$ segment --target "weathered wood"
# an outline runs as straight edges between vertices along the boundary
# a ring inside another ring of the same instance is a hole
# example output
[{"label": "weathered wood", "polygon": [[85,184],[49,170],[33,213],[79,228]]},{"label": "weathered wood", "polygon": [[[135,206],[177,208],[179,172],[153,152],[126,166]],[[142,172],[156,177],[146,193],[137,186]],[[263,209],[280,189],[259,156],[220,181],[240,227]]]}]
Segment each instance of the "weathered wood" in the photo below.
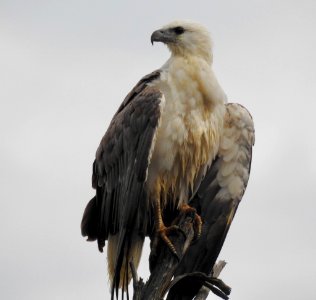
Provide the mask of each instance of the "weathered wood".
[{"label": "weathered wood", "polygon": [[137,274],[133,261],[131,263],[130,261],[130,266],[132,274],[133,282],[133,287],[134,291],[133,300],[141,300],[140,295],[141,297],[141,292],[144,286],[144,283],[141,277],[139,280]]},{"label": "weathered wood", "polygon": [[[215,264],[211,273],[211,276],[215,278],[218,278],[221,272],[226,265],[227,264],[225,261],[221,260]],[[210,288],[206,287],[207,286],[202,286],[195,298],[195,300],[206,300],[208,296],[210,291],[211,291]]]}]

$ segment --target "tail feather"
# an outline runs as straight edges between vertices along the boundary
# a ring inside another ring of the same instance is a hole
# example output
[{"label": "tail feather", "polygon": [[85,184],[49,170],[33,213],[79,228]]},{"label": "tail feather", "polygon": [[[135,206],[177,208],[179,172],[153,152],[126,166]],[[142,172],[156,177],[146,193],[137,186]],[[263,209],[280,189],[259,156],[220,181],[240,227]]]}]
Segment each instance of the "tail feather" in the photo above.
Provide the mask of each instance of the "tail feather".
[{"label": "tail feather", "polygon": [[[108,259],[108,271],[112,289],[112,298],[115,292],[117,296],[119,287],[123,292],[127,292],[127,288],[132,278],[132,275],[130,267],[130,262],[132,262],[137,270],[140,260],[144,241],[144,237],[137,234],[132,234],[128,235],[130,236],[125,235],[125,240],[123,237],[123,243],[120,242],[120,234],[114,235],[109,235],[108,240],[108,247],[107,251]],[[134,241],[131,244],[130,241]]]}]

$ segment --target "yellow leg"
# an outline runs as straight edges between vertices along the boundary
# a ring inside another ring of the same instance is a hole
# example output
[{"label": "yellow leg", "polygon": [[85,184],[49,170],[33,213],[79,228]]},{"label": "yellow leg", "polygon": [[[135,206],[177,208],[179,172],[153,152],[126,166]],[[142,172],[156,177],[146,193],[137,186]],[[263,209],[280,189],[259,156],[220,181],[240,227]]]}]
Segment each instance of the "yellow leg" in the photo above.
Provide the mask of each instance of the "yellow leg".
[{"label": "yellow leg", "polygon": [[156,231],[161,238],[167,245],[172,252],[177,256],[177,252],[174,246],[168,236],[170,233],[179,229],[178,226],[174,225],[167,227],[164,224],[162,217],[161,206],[160,201],[160,197],[155,197],[154,204],[155,217],[155,221]]}]

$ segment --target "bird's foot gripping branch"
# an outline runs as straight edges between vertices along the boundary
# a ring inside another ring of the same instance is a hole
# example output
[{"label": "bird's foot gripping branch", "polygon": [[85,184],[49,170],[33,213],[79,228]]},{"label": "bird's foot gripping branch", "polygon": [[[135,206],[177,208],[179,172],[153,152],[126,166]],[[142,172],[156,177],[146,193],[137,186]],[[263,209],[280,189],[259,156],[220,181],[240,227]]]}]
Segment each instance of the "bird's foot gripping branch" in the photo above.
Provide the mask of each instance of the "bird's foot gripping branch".
[{"label": "bird's foot gripping branch", "polygon": [[[216,273],[212,272],[212,276],[208,276],[204,273],[198,272],[178,276],[172,280],[176,269],[195,236],[195,231],[194,229],[196,220],[194,210],[183,210],[174,222],[174,225],[178,226],[179,230],[173,232],[170,236],[170,238],[177,252],[177,256],[171,251],[167,244],[162,241],[152,247],[150,257],[150,265],[151,273],[150,277],[145,284],[143,280],[138,278],[133,262],[130,263],[133,277],[133,283],[134,291],[133,300],[162,300],[164,297],[172,287],[184,280],[194,280],[200,282],[206,289],[198,291],[197,295],[208,295],[209,291],[211,291],[223,299],[228,299],[228,295],[230,294],[230,288],[221,280],[216,278],[221,270]],[[201,300],[207,298],[199,298]]]}]

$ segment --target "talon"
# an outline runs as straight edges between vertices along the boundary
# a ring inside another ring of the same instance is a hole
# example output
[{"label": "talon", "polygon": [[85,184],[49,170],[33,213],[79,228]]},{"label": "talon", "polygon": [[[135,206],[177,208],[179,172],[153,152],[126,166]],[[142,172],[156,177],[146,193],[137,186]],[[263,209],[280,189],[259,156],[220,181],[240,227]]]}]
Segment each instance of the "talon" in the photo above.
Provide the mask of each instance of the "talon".
[{"label": "talon", "polygon": [[[173,244],[169,238],[168,235],[172,232],[176,231],[180,232],[185,235],[185,234],[177,225],[173,225],[169,227],[165,226],[162,218],[160,198],[158,193],[158,196],[154,197],[155,201],[154,202],[155,220],[156,228],[156,232],[160,237],[166,244],[173,254],[179,259],[178,253],[177,252]],[[200,216],[196,213],[196,209],[189,206],[189,205],[185,204],[181,206],[180,210],[186,212],[184,213],[192,212],[194,216],[193,225],[194,227],[195,239],[199,238],[201,234],[202,226],[202,221]],[[157,239],[153,244],[155,248],[157,244]]]},{"label": "talon", "polygon": [[196,236],[195,239],[196,239],[200,238],[202,230],[202,223],[203,225],[202,218],[197,214],[195,214],[194,225],[194,231],[196,232]]},{"label": "talon", "polygon": [[169,227],[165,227],[164,224],[160,224],[160,226],[158,232],[158,233],[161,238],[167,245],[173,254],[178,257],[177,251],[176,250],[174,246],[168,236],[171,232],[174,232],[179,230],[179,228],[177,225],[173,225]]},{"label": "talon", "polygon": [[194,240],[200,238],[202,230],[202,223],[203,225],[202,219],[197,213],[195,208],[192,207],[187,204],[183,204],[180,208],[180,210],[185,212],[186,213],[190,212],[194,212],[194,218],[193,222],[194,230],[194,235],[195,233]]}]

